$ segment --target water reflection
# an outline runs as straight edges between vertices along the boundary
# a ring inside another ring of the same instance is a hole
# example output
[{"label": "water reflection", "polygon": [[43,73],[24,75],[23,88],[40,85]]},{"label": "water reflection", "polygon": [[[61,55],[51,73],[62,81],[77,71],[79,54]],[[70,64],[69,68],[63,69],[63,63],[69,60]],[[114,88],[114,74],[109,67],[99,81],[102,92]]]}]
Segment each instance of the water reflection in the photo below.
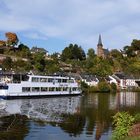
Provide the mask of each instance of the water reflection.
[{"label": "water reflection", "polygon": [[[22,124],[23,133],[21,139],[39,139],[40,134],[44,139],[48,139],[50,140],[54,139],[61,140],[65,139],[72,140],[70,139],[79,140],[83,140],[87,139],[89,140],[93,139],[100,140],[100,139],[107,140],[109,139],[112,131],[112,116],[118,111],[124,111],[122,110],[128,111],[133,114],[140,111],[140,102],[139,104],[140,95],[139,93],[125,92],[114,94],[105,94],[107,93],[99,94],[90,94],[85,96],[69,97],[54,98],[36,99],[12,100],[0,100],[0,131],[5,132],[7,127],[12,124],[14,124],[14,131],[18,131],[19,124]],[[19,119],[18,124],[13,122],[15,115],[17,120]],[[52,135],[48,132],[51,131]],[[1,140],[1,134],[0,137]]]},{"label": "water reflection", "polygon": [[12,114],[18,114],[25,115],[29,118],[32,119],[45,121],[50,122],[61,122],[63,119],[63,114],[72,114],[77,113],[81,110],[79,110],[80,106],[79,101],[80,101],[80,97],[68,97],[70,98],[64,97],[66,98],[53,98],[37,99],[33,99],[15,100],[1,100],[0,103],[0,110],[2,111],[0,114],[0,116],[6,116]]}]

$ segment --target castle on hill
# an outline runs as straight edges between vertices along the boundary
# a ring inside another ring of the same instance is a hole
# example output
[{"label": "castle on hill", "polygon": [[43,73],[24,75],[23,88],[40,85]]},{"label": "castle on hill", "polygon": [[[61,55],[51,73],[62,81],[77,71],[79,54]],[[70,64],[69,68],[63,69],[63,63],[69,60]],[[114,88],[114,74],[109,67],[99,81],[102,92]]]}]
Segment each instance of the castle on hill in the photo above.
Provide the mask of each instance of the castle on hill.
[{"label": "castle on hill", "polygon": [[99,35],[99,37],[97,47],[97,56],[100,57],[105,58],[103,59],[107,58],[107,57],[109,54],[109,50],[104,48],[103,49],[103,45],[101,35]]}]

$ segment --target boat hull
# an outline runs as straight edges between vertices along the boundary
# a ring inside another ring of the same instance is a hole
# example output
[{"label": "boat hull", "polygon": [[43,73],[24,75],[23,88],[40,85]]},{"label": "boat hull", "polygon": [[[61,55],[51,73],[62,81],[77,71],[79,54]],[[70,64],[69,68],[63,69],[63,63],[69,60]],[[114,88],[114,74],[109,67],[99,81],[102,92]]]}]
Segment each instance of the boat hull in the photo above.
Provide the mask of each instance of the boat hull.
[{"label": "boat hull", "polygon": [[77,93],[75,93],[71,94],[73,93],[69,94],[64,93],[54,94],[43,94],[45,95],[41,94],[34,94],[30,93],[30,95],[18,95],[20,94],[16,95],[10,95],[12,94],[8,95],[0,95],[0,99],[19,99],[24,98],[28,99],[35,98],[45,98],[50,97],[48,98],[52,97],[56,97],[71,96],[76,96],[81,95],[81,92]]}]

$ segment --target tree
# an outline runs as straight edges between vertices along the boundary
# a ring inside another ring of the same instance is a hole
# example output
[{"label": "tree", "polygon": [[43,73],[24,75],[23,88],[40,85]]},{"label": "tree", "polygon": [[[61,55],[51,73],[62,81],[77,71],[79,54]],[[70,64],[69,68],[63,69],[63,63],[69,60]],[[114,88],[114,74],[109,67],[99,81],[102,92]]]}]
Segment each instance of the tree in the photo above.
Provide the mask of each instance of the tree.
[{"label": "tree", "polygon": [[2,65],[3,69],[7,70],[11,70],[12,66],[12,62],[13,63],[11,58],[9,57],[5,57],[7,58],[3,61]]},{"label": "tree", "polygon": [[13,47],[18,44],[18,40],[19,42],[17,35],[14,33],[8,32],[6,33],[5,34],[5,35],[7,38],[6,44],[9,46],[12,46]]},{"label": "tree", "polygon": [[33,62],[32,62],[34,66],[34,69],[38,71],[39,72],[43,72],[45,68],[45,59],[43,54],[41,53],[35,53],[33,57]]},{"label": "tree", "polygon": [[126,53],[128,57],[135,57],[136,55],[134,51],[132,46],[125,46],[124,49],[125,54]]},{"label": "tree", "polygon": [[18,47],[18,54],[21,56],[19,57],[29,58],[31,55],[29,47],[21,43]]},{"label": "tree", "polygon": [[124,50],[128,57],[135,57],[140,55],[140,40],[138,40],[134,39],[131,44],[131,46],[126,46],[125,45]]},{"label": "tree", "polygon": [[131,44],[132,47],[134,51],[140,51],[140,40],[138,40],[134,39]]},{"label": "tree", "polygon": [[95,57],[96,56],[95,53],[94,49],[90,48],[88,51],[87,56],[90,60],[91,59]]},{"label": "tree", "polygon": [[62,52],[61,59],[64,61],[69,60],[67,59],[72,60],[84,60],[86,57],[84,50],[76,44],[72,45],[74,44],[70,44],[69,46],[65,48]]},{"label": "tree", "polygon": [[110,51],[110,54],[113,59],[122,59],[123,56],[122,56],[121,52],[116,49],[114,49]]},{"label": "tree", "polygon": [[0,47],[2,47],[6,46],[6,41],[0,40]]},{"label": "tree", "polygon": [[28,62],[18,59],[18,60],[13,62],[13,66],[12,67],[14,71],[19,72],[29,72],[32,68],[32,66],[30,62]]}]

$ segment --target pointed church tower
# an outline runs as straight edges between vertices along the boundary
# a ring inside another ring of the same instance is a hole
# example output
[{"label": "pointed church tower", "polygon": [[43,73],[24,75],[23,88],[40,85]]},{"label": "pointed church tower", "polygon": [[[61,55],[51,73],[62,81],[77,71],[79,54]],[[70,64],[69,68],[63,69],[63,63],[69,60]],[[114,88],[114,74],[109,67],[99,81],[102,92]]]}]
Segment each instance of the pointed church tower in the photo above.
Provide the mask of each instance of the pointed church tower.
[{"label": "pointed church tower", "polygon": [[103,46],[102,42],[101,35],[99,35],[98,43],[97,46]]},{"label": "pointed church tower", "polygon": [[99,37],[97,47],[97,56],[102,57],[104,56],[103,46],[101,36],[100,34]]}]

